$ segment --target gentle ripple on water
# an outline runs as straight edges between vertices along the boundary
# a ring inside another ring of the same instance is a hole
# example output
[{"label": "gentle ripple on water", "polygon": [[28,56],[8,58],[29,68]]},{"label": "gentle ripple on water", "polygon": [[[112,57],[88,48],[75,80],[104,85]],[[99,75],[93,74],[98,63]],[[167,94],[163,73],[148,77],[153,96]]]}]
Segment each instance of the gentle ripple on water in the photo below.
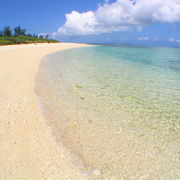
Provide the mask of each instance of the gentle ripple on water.
[{"label": "gentle ripple on water", "polygon": [[180,72],[178,72],[180,55],[180,50],[175,48],[145,47],[121,46],[95,46],[93,47],[79,48],[58,52],[47,57],[41,65],[37,80],[37,91],[46,110],[46,115],[50,125],[54,127],[54,132],[56,139],[62,142],[82,159],[88,170],[93,172],[99,179],[159,179],[168,180],[180,177],[178,169],[180,104]]}]

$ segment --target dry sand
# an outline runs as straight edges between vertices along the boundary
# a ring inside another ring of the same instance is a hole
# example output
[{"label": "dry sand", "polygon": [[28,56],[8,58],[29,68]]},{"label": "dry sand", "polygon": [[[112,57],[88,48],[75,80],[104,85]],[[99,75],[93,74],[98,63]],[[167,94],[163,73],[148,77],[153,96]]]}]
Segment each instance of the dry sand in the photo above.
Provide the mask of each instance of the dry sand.
[{"label": "dry sand", "polygon": [[35,79],[39,64],[42,58],[46,55],[56,51],[74,47],[87,46],[82,44],[60,43],[55,44],[40,44],[5,46],[0,47],[0,180],[7,179],[26,179],[57,179],[61,180],[70,179],[76,180],[86,179],[86,174],[82,173],[82,169],[76,167],[69,157],[69,152],[63,146],[56,143],[52,137],[51,132],[42,114],[38,99],[34,91]]}]

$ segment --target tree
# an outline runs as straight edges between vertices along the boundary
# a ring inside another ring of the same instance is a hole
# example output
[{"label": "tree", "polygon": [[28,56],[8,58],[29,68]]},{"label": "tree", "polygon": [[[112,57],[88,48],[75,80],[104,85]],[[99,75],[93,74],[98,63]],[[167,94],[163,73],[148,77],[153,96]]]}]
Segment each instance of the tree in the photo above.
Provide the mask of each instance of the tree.
[{"label": "tree", "polygon": [[6,26],[3,31],[3,35],[6,36],[12,36],[12,31],[10,27],[8,26]]},{"label": "tree", "polygon": [[0,30],[0,36],[3,36],[3,32],[4,31]]},{"label": "tree", "polygon": [[18,27],[16,27],[14,28],[14,32],[15,36],[16,36],[20,35],[21,31],[21,29],[19,25]]},{"label": "tree", "polygon": [[21,35],[24,35],[25,37],[26,33],[26,29],[21,29]]},{"label": "tree", "polygon": [[43,35],[40,35],[39,38],[42,39],[43,39]]},{"label": "tree", "polygon": [[29,33],[28,32],[27,36],[31,37],[33,36]]},{"label": "tree", "polygon": [[49,38],[49,34],[46,34],[45,39],[48,39]]},{"label": "tree", "polygon": [[39,37],[35,34],[33,34],[33,37],[37,38]]},{"label": "tree", "polygon": [[15,27],[14,30],[15,36],[22,35],[24,35],[25,37],[26,33],[26,29],[23,29],[19,26]]}]

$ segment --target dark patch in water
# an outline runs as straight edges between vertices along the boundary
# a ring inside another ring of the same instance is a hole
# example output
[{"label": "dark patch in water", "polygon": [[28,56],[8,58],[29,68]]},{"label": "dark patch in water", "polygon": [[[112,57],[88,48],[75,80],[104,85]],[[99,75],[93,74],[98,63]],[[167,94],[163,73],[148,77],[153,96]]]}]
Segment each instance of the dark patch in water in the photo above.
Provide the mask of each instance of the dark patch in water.
[{"label": "dark patch in water", "polygon": [[180,68],[176,67],[172,67],[171,65],[170,69],[172,69],[176,71],[180,71]]},{"label": "dark patch in water", "polygon": [[85,98],[84,97],[80,97],[81,100],[85,100]]},{"label": "dark patch in water", "polygon": [[84,88],[82,86],[78,85],[76,85],[76,88]]},{"label": "dark patch in water", "polygon": [[180,63],[180,60],[172,60],[170,61],[167,62],[177,63]]}]

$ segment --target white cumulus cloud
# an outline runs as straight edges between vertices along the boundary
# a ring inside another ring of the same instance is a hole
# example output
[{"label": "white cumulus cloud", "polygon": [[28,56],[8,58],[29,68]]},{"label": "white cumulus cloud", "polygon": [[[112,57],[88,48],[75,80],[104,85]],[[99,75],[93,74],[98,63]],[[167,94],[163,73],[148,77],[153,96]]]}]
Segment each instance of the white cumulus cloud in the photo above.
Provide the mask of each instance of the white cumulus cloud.
[{"label": "white cumulus cloud", "polygon": [[143,26],[153,23],[173,23],[180,22],[180,0],[116,0],[116,2],[110,3],[107,0],[103,5],[99,5],[96,11],[89,11],[81,13],[74,11],[70,13],[65,15],[66,17],[66,21],[64,25],[60,27],[54,35],[62,34],[69,35],[90,35],[111,32],[126,31],[131,29],[131,27],[136,27],[137,30],[141,30]]},{"label": "white cumulus cloud", "polygon": [[171,38],[167,39],[170,41],[168,42],[173,42],[180,43],[180,39]]},{"label": "white cumulus cloud", "polygon": [[[94,28],[99,25],[98,24],[98,23],[95,16],[94,12],[90,11],[82,13],[80,13],[76,11],[72,11],[70,14],[66,14],[66,21],[63,27],[61,27],[58,29],[58,33],[67,34],[93,34],[94,32]],[[97,28],[96,31],[98,31]]]},{"label": "white cumulus cloud", "polygon": [[139,37],[138,40],[143,41],[148,41],[149,39],[149,37]]}]

